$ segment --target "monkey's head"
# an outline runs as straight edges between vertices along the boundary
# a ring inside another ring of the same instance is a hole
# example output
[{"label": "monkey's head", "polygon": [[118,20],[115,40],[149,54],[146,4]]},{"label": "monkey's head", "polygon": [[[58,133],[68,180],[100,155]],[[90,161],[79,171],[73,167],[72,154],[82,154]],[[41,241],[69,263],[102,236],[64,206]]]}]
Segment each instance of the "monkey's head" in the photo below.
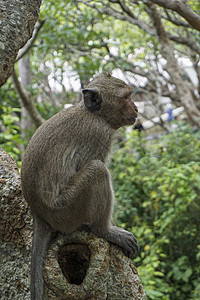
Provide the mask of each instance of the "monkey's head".
[{"label": "monkey's head", "polygon": [[84,103],[86,108],[93,113],[105,119],[110,125],[113,129],[117,129],[125,125],[130,125],[134,124],[138,114],[138,110],[136,106],[131,99],[131,95],[134,90],[130,87],[123,81],[112,76],[108,73],[104,72],[94,78],[89,84],[87,88],[82,91]]}]

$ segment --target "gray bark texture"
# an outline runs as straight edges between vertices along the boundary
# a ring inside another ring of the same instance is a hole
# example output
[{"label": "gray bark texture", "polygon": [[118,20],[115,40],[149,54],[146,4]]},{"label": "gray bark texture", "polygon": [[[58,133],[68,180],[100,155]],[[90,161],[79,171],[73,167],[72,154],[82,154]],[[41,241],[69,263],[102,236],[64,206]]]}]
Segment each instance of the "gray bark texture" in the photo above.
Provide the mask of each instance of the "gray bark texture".
[{"label": "gray bark texture", "polygon": [[20,183],[20,178],[17,166],[15,162],[4,150],[0,148],[0,271],[0,299],[5,300],[10,299],[28,300],[30,299],[29,288],[30,258],[31,254],[30,253],[32,234],[32,219],[27,205],[23,198]]},{"label": "gray bark texture", "polygon": [[31,37],[34,29],[34,26],[38,18],[41,0],[0,0],[0,87],[4,84],[8,78],[12,73],[17,54],[20,48],[22,48]]},{"label": "gray bark texture", "polygon": [[[131,260],[124,256],[120,248],[101,239],[86,231],[79,231],[74,233],[72,237],[68,238],[61,233],[54,237],[45,259],[44,271],[45,287],[45,299],[52,300],[119,300],[123,299],[130,300],[145,300],[146,296],[136,269]],[[5,300],[26,300],[30,299],[29,287],[32,229],[32,218],[30,212],[22,194],[20,183],[20,176],[15,162],[4,150],[0,148],[0,255],[0,299]]]}]

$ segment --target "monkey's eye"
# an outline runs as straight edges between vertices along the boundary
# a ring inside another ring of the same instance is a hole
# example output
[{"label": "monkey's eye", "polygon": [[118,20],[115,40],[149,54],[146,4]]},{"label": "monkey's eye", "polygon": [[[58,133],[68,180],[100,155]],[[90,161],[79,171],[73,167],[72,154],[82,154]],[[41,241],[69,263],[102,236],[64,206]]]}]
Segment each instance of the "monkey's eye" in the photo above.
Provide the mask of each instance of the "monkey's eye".
[{"label": "monkey's eye", "polygon": [[124,100],[128,100],[131,96],[132,93],[127,93],[129,94],[124,95],[123,99],[124,97]]}]

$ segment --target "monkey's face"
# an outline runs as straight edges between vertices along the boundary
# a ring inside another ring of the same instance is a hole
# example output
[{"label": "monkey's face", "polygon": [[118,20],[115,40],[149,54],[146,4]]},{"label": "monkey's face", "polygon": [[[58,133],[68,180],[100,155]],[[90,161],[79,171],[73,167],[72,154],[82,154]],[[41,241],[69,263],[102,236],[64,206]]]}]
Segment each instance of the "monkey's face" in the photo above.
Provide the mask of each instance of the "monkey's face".
[{"label": "monkey's face", "polygon": [[121,91],[121,93],[117,95],[114,95],[111,93],[107,95],[107,101],[104,101],[104,96],[102,101],[101,110],[99,110],[99,114],[108,122],[113,129],[117,129],[123,126],[129,125],[133,125],[138,115],[138,110],[131,98],[131,95],[133,90],[129,87]]},{"label": "monkey's face", "polygon": [[129,102],[127,101],[124,106],[124,109],[122,111],[124,122],[125,124],[123,125],[133,125],[135,122],[138,115],[138,111],[137,107],[134,102],[133,103],[131,99]]},{"label": "monkey's face", "polygon": [[134,90],[123,81],[113,77],[110,74],[104,73],[94,79],[89,85],[87,89],[83,90],[84,102],[87,109],[92,112],[100,116],[108,122],[113,129],[117,129],[123,126],[128,125],[133,125],[138,115],[138,110],[136,106],[131,99],[131,95]]},{"label": "monkey's face", "polygon": [[118,122],[116,122],[116,127],[121,127],[125,125],[133,125],[138,115],[138,111],[137,107],[131,98],[131,95],[133,91],[129,86],[129,90],[128,88],[124,90],[124,93],[119,97],[118,97],[113,105],[116,111],[115,113],[117,118],[116,121],[118,120]]}]

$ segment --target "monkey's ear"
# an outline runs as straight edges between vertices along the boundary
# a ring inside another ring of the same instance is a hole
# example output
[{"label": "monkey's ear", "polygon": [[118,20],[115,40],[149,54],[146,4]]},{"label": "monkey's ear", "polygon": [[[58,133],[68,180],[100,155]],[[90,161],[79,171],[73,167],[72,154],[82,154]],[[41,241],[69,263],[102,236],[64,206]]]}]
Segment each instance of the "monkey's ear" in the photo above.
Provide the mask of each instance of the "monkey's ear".
[{"label": "monkey's ear", "polygon": [[98,89],[96,88],[87,88],[82,90],[83,95],[84,103],[87,109],[91,111],[98,111],[101,107],[102,98]]}]

